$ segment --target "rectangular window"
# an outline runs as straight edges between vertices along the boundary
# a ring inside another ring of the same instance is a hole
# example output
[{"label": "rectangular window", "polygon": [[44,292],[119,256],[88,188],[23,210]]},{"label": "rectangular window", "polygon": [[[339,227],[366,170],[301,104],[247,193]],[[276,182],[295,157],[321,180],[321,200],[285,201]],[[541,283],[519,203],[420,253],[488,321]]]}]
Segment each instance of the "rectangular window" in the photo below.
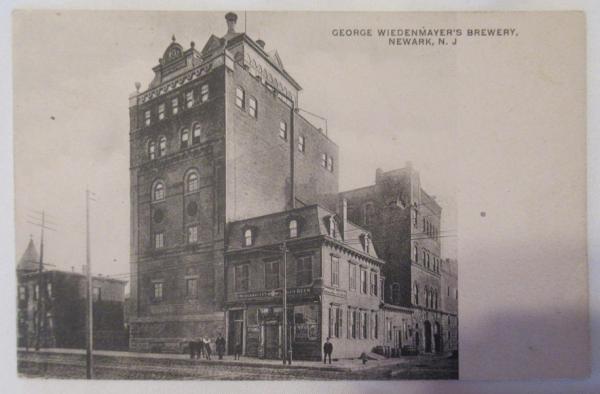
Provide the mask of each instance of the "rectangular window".
[{"label": "rectangular window", "polygon": [[349,267],[349,288],[352,292],[356,290],[357,270],[357,266],[354,264],[350,264]]},{"label": "rectangular window", "polygon": [[48,282],[46,285],[46,293],[49,298],[51,298],[53,296],[52,293],[52,283]]},{"label": "rectangular window", "polygon": [[343,328],[342,316],[343,312],[341,308],[339,308],[339,307],[335,309],[336,313],[335,314],[335,326],[334,333],[336,338],[340,338],[342,335],[342,326]]},{"label": "rectangular window", "polygon": [[163,283],[161,282],[157,282],[153,283],[153,300],[156,301],[162,301],[163,299]]},{"label": "rectangular window", "polygon": [[279,131],[279,135],[282,139],[287,140],[287,126],[286,122],[282,121],[280,121]]},{"label": "rectangular window", "polygon": [[327,168],[327,156],[324,152],[321,157],[321,164],[323,168]]},{"label": "rectangular window", "polygon": [[236,87],[236,98],[235,102],[236,106],[242,109],[244,109],[245,103],[245,94],[244,90],[238,87],[237,89]]},{"label": "rectangular window", "polygon": [[312,283],[312,256],[304,256],[297,259],[296,280],[297,286],[301,286],[308,285]]},{"label": "rectangular window", "polygon": [[374,296],[378,296],[378,290],[379,280],[377,272],[372,274],[373,284],[372,282],[373,294]]},{"label": "rectangular window", "polygon": [[198,226],[192,226],[188,227],[188,243],[197,243],[198,241]]},{"label": "rectangular window", "polygon": [[339,286],[339,258],[335,256],[331,256],[331,285],[334,286]]},{"label": "rectangular window", "polygon": [[99,287],[93,287],[93,301],[100,301],[101,299],[101,288]]},{"label": "rectangular window", "polygon": [[380,300],[384,301],[384,288],[385,290],[384,283],[384,278],[382,277],[380,277],[380,281],[379,292]]},{"label": "rectangular window", "polygon": [[305,152],[305,137],[301,135],[300,134],[298,141],[298,151],[301,152]]},{"label": "rectangular window", "polygon": [[39,285],[36,284],[34,288],[34,296],[33,298],[34,300],[38,300],[39,296]]},{"label": "rectangular window", "polygon": [[151,121],[151,112],[150,110],[146,110],[144,114],[144,122],[146,126],[150,125]]},{"label": "rectangular window", "polygon": [[352,326],[351,333],[352,338],[357,338],[357,314],[358,312],[354,310],[351,315],[352,322],[351,320]]},{"label": "rectangular window", "polygon": [[187,278],[186,281],[186,297],[196,297],[197,295],[197,288],[198,290],[197,281],[198,283],[197,278]]},{"label": "rectangular window", "polygon": [[389,341],[393,340],[392,339],[392,324],[390,320],[388,320],[387,323],[387,336]]},{"label": "rectangular window", "polygon": [[333,158],[329,156],[327,158],[327,169],[332,172],[333,172]]},{"label": "rectangular window", "polygon": [[257,116],[257,102],[255,98],[251,97],[249,99],[249,105],[248,112],[252,117],[256,118]]},{"label": "rectangular window", "polygon": [[371,272],[369,274],[369,294],[374,295],[375,293],[375,286],[376,284],[374,278],[374,274],[375,273]]},{"label": "rectangular window", "polygon": [[276,289],[280,287],[279,282],[279,261],[269,262],[265,263],[265,284],[267,289]]},{"label": "rectangular window", "polygon": [[194,98],[193,91],[188,91],[190,92],[186,92],[185,96],[186,102],[186,106],[187,108],[191,108],[193,106],[194,102]]},{"label": "rectangular window", "polygon": [[234,275],[235,273],[235,291],[249,291],[249,265],[247,264],[236,265]]},{"label": "rectangular window", "polygon": [[25,286],[19,286],[19,300],[22,301],[26,301],[27,297],[26,288]]},{"label": "rectangular window", "polygon": [[158,107],[158,118],[159,120],[163,120],[165,117],[165,105],[164,103],[160,103]]},{"label": "rectangular window", "polygon": [[178,113],[178,98],[176,97],[171,100],[171,102],[172,114],[174,115]]},{"label": "rectangular window", "polygon": [[378,335],[379,321],[377,312],[375,312],[374,315],[374,323],[373,332],[374,334],[373,336],[376,340],[378,337]]},{"label": "rectangular window", "polygon": [[155,234],[155,245],[154,245],[156,249],[163,248],[165,245],[165,236],[164,232],[160,232]]},{"label": "rectangular window", "polygon": [[207,84],[205,84],[201,86],[201,102],[203,103],[209,100],[209,85]]},{"label": "rectangular window", "polygon": [[333,311],[333,307],[329,307],[328,310],[328,337],[331,338],[334,336],[333,319],[334,321]]},{"label": "rectangular window", "polygon": [[367,277],[367,271],[361,268],[360,273],[361,289],[361,293],[366,294],[367,294],[368,290]]}]

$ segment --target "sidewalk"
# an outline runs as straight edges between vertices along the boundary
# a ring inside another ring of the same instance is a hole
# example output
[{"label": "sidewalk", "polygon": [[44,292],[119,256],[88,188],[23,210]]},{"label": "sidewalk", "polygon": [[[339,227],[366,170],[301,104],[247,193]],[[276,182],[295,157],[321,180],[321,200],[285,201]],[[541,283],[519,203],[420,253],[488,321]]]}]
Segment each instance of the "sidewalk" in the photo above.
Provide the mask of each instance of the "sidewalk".
[{"label": "sidewalk", "polygon": [[[270,360],[247,357],[242,357],[238,360],[234,360],[232,356],[224,356],[224,360],[218,360],[218,355],[209,360],[191,360],[188,355],[183,354],[153,353],[143,353],[119,351],[96,350],[92,353],[96,356],[100,356],[117,358],[122,360],[128,358],[134,359],[157,360],[163,360],[166,362],[175,362],[186,365],[217,365],[221,364],[229,366],[243,366],[265,368],[302,369],[351,372],[356,371],[362,371],[374,368],[399,364],[407,364],[416,361],[418,357],[402,358],[394,358],[378,360],[370,360],[364,365],[360,359],[341,359],[330,364],[325,364],[319,361],[293,361],[291,365],[284,365],[281,360]],[[81,349],[70,349],[42,348],[38,353],[34,350],[25,351],[25,348],[18,348],[18,352],[26,354],[44,354],[85,355],[85,350]]]}]

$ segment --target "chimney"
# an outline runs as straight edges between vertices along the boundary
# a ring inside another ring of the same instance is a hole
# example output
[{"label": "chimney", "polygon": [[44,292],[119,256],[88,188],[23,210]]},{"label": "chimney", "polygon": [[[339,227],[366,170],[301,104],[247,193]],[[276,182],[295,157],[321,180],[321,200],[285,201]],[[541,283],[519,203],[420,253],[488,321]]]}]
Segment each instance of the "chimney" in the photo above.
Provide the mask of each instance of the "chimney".
[{"label": "chimney", "polygon": [[347,199],[343,197],[340,197],[338,201],[338,206],[337,210],[340,217],[341,218],[340,233],[342,235],[342,239],[346,240],[345,233],[345,232],[347,228]]},{"label": "chimney", "polygon": [[265,41],[261,40],[263,39],[258,39],[256,42],[258,46],[260,46],[264,51],[265,45]]},{"label": "chimney", "polygon": [[232,12],[230,12],[225,15],[225,18],[227,22],[227,26],[228,28],[227,33],[235,33],[235,26],[238,18],[236,14]]}]

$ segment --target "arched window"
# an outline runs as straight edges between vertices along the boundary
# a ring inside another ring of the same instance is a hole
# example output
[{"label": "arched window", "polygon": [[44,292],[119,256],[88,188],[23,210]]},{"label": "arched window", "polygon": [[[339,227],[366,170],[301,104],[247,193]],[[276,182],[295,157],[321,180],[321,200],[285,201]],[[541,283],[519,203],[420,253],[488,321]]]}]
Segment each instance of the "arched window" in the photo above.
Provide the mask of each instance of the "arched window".
[{"label": "arched window", "polygon": [[289,221],[289,236],[290,238],[294,238],[298,236],[298,221],[295,219],[293,219]]},{"label": "arched window", "polygon": [[159,140],[159,157],[162,157],[166,155],[167,143],[166,137],[162,136],[161,136]]},{"label": "arched window", "polygon": [[249,229],[249,228],[244,231],[244,246],[251,246],[253,243],[253,236],[252,229]]},{"label": "arched window", "polygon": [[192,141],[193,144],[199,143],[201,138],[201,128],[200,124],[195,124],[193,128]]},{"label": "arched window", "polygon": [[192,172],[191,171],[187,177],[186,184],[187,193],[188,192],[195,192],[199,190],[199,178],[197,172],[193,171]]},{"label": "arched window", "polygon": [[189,130],[186,128],[182,130],[181,135],[181,148],[187,148],[189,145]]},{"label": "arched window", "polygon": [[153,201],[161,201],[165,199],[165,187],[163,182],[161,181],[157,181],[159,182],[156,182],[153,188],[152,196]]},{"label": "arched window", "polygon": [[156,147],[154,142],[152,141],[151,141],[148,146],[148,152],[150,160],[154,160],[156,157]]}]

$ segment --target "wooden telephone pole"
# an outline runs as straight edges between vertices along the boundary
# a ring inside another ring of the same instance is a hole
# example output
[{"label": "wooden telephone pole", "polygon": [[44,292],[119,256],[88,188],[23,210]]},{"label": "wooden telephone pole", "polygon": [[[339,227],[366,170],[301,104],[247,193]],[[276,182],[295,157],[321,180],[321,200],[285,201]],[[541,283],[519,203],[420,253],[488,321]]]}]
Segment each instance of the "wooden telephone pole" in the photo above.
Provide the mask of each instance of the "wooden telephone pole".
[{"label": "wooden telephone pole", "polygon": [[93,347],[93,298],[92,275],[91,261],[90,240],[90,211],[89,206],[90,200],[95,200],[90,196],[95,194],[86,188],[86,266],[87,288],[87,306],[86,310],[87,314],[86,323],[87,332],[86,343],[86,379],[93,379],[93,353],[92,355]]}]

